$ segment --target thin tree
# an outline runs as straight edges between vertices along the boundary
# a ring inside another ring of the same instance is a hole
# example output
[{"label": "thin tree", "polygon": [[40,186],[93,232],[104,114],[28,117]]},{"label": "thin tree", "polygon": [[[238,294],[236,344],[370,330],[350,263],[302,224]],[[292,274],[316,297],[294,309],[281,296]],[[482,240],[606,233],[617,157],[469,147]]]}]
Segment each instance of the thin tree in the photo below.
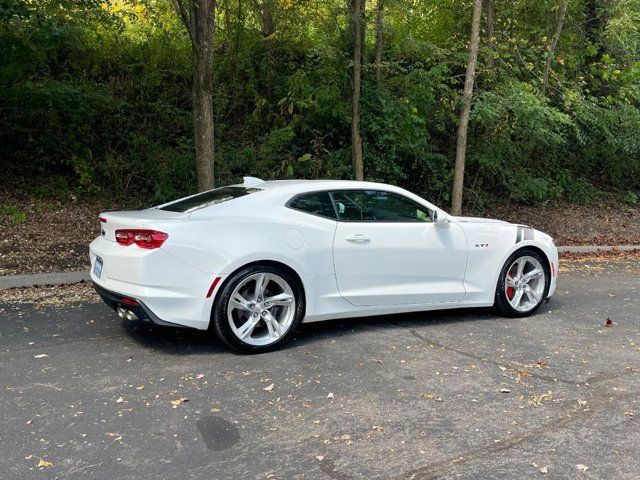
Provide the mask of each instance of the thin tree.
[{"label": "thin tree", "polygon": [[271,98],[273,89],[273,72],[274,68],[273,45],[273,37],[275,30],[271,10],[270,0],[263,0],[262,5],[262,26],[263,44],[265,49],[266,67],[266,85],[268,98]]},{"label": "thin tree", "polygon": [[225,48],[229,57],[231,76],[234,82],[235,82],[237,74],[237,50],[233,38],[233,29],[231,15],[230,0],[224,0],[223,9],[224,7],[225,27],[225,35],[226,43]]},{"label": "thin tree", "polygon": [[216,4],[215,0],[172,0],[175,9],[179,17],[189,34],[192,52],[192,68],[193,74],[192,89],[193,118],[198,190],[203,191],[214,188],[214,125],[212,92],[213,84],[213,48],[215,9]]},{"label": "thin tree", "polygon": [[556,49],[562,30],[568,7],[569,0],[563,0],[557,22],[554,34],[548,46],[546,66],[542,82],[542,88],[543,94],[546,93],[552,62],[555,56]]},{"label": "thin tree", "polygon": [[471,33],[468,51],[468,58],[460,117],[458,129],[454,178],[452,197],[452,214],[457,215],[461,214],[465,164],[467,143],[468,124],[471,110],[473,90],[479,44],[479,37],[480,23],[482,8],[482,0],[474,0],[471,28]]},{"label": "thin tree", "polygon": [[488,63],[489,67],[493,67],[494,61],[494,25],[495,21],[494,0],[487,0],[486,4],[487,18],[487,23],[486,27],[487,35],[487,45],[489,53],[488,59]]},{"label": "thin tree", "polygon": [[360,111],[362,52],[362,12],[363,0],[351,0],[351,11],[352,15],[351,24],[352,58],[353,67],[352,72],[352,111],[351,126],[352,148],[352,157],[355,180],[364,180],[364,171],[362,142],[360,130]]},{"label": "thin tree", "polygon": [[384,0],[378,0],[376,8],[376,30],[375,53],[375,73],[377,86],[380,87],[381,79],[382,58],[383,42],[384,15],[383,10],[384,4]]}]

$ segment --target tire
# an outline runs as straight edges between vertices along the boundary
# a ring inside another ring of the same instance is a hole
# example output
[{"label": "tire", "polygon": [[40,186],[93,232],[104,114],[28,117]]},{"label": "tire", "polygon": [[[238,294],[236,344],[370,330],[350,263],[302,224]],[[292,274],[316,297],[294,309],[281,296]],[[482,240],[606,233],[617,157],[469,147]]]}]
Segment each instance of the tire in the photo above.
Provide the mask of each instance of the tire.
[{"label": "tire", "polygon": [[[551,277],[548,260],[539,251],[529,248],[523,248],[513,253],[506,261],[500,273],[495,293],[494,307],[499,314],[510,317],[525,317],[533,314],[540,306],[548,295]],[[518,279],[519,262],[524,262],[524,270]],[[542,278],[535,274],[539,267],[543,273]],[[534,275],[527,280],[527,274]]]},{"label": "tire", "polygon": [[[235,273],[225,282],[213,308],[211,326],[217,337],[230,348],[242,353],[262,353],[280,348],[290,341],[296,329],[304,317],[305,303],[303,291],[298,279],[286,270],[276,266],[259,264],[244,268]],[[263,292],[256,295],[256,290]]]}]

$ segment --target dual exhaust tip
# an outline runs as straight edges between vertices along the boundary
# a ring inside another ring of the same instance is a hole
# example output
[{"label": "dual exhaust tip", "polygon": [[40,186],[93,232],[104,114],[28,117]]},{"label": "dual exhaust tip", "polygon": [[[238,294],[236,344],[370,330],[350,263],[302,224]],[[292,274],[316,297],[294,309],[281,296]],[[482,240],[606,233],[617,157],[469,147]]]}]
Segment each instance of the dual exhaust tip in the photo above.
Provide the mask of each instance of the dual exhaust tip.
[{"label": "dual exhaust tip", "polygon": [[116,312],[117,310],[118,315],[121,319],[132,320],[137,320],[138,318],[136,314],[133,311],[127,310],[120,306],[118,306]]}]

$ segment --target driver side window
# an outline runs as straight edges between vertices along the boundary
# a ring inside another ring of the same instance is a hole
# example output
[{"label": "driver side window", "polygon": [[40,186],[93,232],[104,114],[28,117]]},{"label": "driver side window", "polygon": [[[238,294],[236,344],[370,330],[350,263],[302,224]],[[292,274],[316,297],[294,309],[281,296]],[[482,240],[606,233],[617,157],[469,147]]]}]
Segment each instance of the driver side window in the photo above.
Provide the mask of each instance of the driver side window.
[{"label": "driver side window", "polygon": [[374,190],[346,190],[344,191],[334,191],[331,195],[340,221],[355,222],[432,222],[432,218],[428,209],[401,195],[390,192]]}]

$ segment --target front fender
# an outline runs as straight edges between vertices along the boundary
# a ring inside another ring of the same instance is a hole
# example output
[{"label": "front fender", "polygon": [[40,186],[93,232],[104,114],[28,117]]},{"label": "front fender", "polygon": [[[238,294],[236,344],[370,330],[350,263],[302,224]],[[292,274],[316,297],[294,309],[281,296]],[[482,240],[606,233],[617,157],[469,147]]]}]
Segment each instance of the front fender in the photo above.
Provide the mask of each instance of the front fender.
[{"label": "front fender", "polygon": [[469,259],[465,277],[466,301],[487,305],[492,305],[494,300],[496,287],[500,273],[507,259],[516,251],[525,247],[533,247],[539,249],[547,258],[549,268],[552,273],[549,292],[549,297],[555,292],[558,261],[557,249],[548,235],[529,227],[505,223],[497,223],[490,225],[486,223],[469,222],[463,227],[467,236],[469,247]]},{"label": "front fender", "polygon": [[510,256],[515,252],[526,247],[532,247],[538,249],[543,252],[547,260],[547,266],[551,274],[549,291],[547,297],[548,298],[554,294],[556,287],[556,283],[559,264],[557,247],[553,244],[551,237],[535,229],[531,229],[533,237],[529,239],[517,241],[505,253],[493,273],[493,286],[497,285],[502,268]]}]

